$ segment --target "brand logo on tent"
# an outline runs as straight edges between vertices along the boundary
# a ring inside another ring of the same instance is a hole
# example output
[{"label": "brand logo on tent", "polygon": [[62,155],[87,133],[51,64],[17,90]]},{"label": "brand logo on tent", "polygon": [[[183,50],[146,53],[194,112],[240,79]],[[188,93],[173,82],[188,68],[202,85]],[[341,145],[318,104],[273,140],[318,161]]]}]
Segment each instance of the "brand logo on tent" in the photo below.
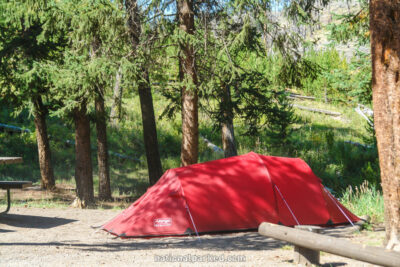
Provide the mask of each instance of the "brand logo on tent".
[{"label": "brand logo on tent", "polygon": [[164,227],[171,226],[172,224],[172,218],[159,218],[154,220],[154,227]]}]

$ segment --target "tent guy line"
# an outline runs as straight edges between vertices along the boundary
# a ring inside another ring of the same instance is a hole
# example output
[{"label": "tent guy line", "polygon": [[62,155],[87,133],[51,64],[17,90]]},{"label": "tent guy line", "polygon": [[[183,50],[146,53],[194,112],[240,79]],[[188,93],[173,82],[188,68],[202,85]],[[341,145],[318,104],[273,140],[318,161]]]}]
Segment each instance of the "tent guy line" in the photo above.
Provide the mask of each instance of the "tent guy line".
[{"label": "tent guy line", "polygon": [[292,210],[283,196],[281,192],[278,187],[274,184],[274,186],[277,190],[283,200],[285,204],[289,210],[291,214],[295,220],[298,226],[299,225],[300,225],[299,221],[297,219]]},{"label": "tent guy line", "polygon": [[200,239],[200,238],[199,234],[197,230],[197,228],[193,219],[193,217],[191,213],[186,199],[185,196],[184,190],[182,186],[181,182],[177,176],[175,174],[175,179],[177,179],[178,180],[180,185],[180,190],[181,188],[183,198],[185,201],[186,211],[187,209],[188,215],[189,215],[193,226],[195,231],[199,241]]},{"label": "tent guy line", "polygon": [[348,217],[345,213],[339,206],[340,205],[337,205],[336,201],[335,201],[330,193],[330,192],[327,191],[325,187],[322,188],[324,189],[326,193],[336,205],[337,207],[340,211],[346,218],[353,227],[354,227],[354,224],[353,223]]}]

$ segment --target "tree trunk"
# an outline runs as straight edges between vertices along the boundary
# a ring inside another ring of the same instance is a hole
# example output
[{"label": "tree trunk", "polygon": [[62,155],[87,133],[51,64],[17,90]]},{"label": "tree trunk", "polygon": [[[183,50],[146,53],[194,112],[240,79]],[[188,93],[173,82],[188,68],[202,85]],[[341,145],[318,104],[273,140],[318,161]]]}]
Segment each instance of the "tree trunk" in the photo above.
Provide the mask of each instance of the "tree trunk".
[{"label": "tree trunk", "polygon": [[156,127],[151,89],[149,85],[149,77],[147,71],[143,69],[142,79],[140,83],[139,81],[139,93],[142,116],[143,129],[144,139],[146,154],[148,169],[150,183],[151,185],[155,184],[162,175],[162,169],[158,146]]},{"label": "tree trunk", "polygon": [[233,117],[234,117],[232,109],[231,96],[230,87],[224,84],[222,86],[223,93],[222,100],[223,115],[222,128],[222,141],[224,153],[225,158],[235,156],[237,155],[237,151],[235,143],[234,129],[233,122]]},{"label": "tree trunk", "polygon": [[43,104],[40,96],[34,100],[34,119],[38,149],[39,163],[41,175],[41,187],[44,189],[54,189],[55,185],[54,173],[51,161],[51,154],[50,145],[47,132],[46,117],[46,110]]},{"label": "tree trunk", "polygon": [[75,201],[74,206],[82,208],[86,207],[94,202],[93,181],[92,167],[91,154],[90,131],[90,124],[89,119],[86,113],[86,104],[81,104],[83,105],[79,108],[74,109],[75,132],[75,147],[76,153],[75,176],[76,183],[77,197]]},{"label": "tree trunk", "polygon": [[[162,175],[162,167],[159,153],[156,126],[153,103],[148,71],[145,64],[141,63],[142,65],[137,67],[141,69],[140,77],[137,77],[138,87],[142,116],[144,140],[147,160],[150,184],[155,184]],[[128,15],[128,24],[130,32],[131,43],[133,50],[137,50],[140,43],[141,27],[141,23],[139,15],[139,11],[136,0],[125,1],[125,3]]]},{"label": "tree trunk", "polygon": [[108,153],[106,125],[106,116],[103,96],[99,95],[95,98],[96,120],[97,142],[98,176],[99,174],[99,200],[111,200],[110,177],[108,159]]},{"label": "tree trunk", "polygon": [[[182,73],[179,75],[186,81],[186,85],[182,89],[182,136],[181,159],[181,165],[186,166],[192,164],[197,163],[198,159],[198,98],[197,83],[198,85],[196,70],[195,57],[193,45],[187,42],[179,44],[183,55],[180,58],[180,64]],[[177,0],[177,4],[179,16],[180,29],[188,34],[193,35],[195,30],[194,19],[193,0]]]},{"label": "tree trunk", "polygon": [[111,109],[110,116],[111,126],[113,127],[117,127],[118,123],[118,122],[121,118],[122,100],[122,96],[123,90],[121,86],[120,86],[122,74],[121,71],[121,66],[116,73],[116,77],[113,94],[113,101]]},{"label": "tree trunk", "polygon": [[[107,200],[111,199],[110,179],[108,157],[107,137],[106,116],[104,100],[104,88],[100,83],[94,84],[96,97],[95,98],[96,121],[97,143],[97,155],[98,165],[99,187],[99,200]],[[97,56],[97,52],[101,49],[101,42],[98,36],[95,36],[92,41],[91,48],[90,52],[91,60],[95,60]],[[89,133],[89,150],[90,148],[90,131]],[[90,124],[88,120],[89,132],[90,130]]]},{"label": "tree trunk", "polygon": [[385,210],[385,221],[387,248],[400,251],[400,159],[400,83],[399,79],[400,69],[400,2],[387,0],[371,0],[370,5],[370,22],[371,44],[372,66],[372,78],[374,117],[375,127],[378,149]]}]

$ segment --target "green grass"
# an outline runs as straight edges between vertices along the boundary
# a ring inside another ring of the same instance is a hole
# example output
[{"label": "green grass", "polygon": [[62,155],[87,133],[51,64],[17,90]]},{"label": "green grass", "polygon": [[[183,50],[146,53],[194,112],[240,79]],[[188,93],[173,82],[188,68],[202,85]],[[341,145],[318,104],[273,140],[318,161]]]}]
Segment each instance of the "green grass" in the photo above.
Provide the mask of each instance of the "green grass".
[{"label": "green grass", "polygon": [[375,186],[371,186],[366,180],[364,183],[359,186],[352,188],[354,187],[349,186],[343,194],[342,198],[340,199],[342,203],[354,213],[358,215],[367,215],[371,216],[371,223],[382,223],[384,219],[384,210],[383,197],[381,191],[377,190]]},{"label": "green grass", "polygon": [[301,121],[295,126],[295,130],[292,136],[292,146],[289,151],[288,155],[302,158],[310,165],[313,170],[323,181],[325,185],[331,188],[338,193],[342,192],[348,185],[357,186],[361,184],[366,180],[371,184],[379,185],[379,167],[376,147],[368,148],[358,147],[345,142],[349,141],[361,143],[365,143],[365,140],[371,139],[371,135],[367,130],[367,124],[365,120],[355,112],[353,106],[339,105],[335,105],[308,101],[295,101],[304,106],[308,106],[327,110],[340,112],[343,114],[339,118],[302,110],[295,110]]},{"label": "green grass", "polygon": [[[342,116],[337,118],[303,110],[294,110],[299,119],[293,127],[293,131],[286,145],[270,139],[265,128],[258,137],[245,136],[246,124],[235,119],[235,133],[237,140],[239,155],[252,151],[268,155],[299,157],[305,160],[322,180],[324,184],[333,190],[336,196],[341,197],[354,213],[361,215],[373,212],[364,209],[368,208],[368,197],[363,193],[349,193],[347,187],[358,188],[367,180],[373,192],[366,191],[372,204],[373,198],[379,198],[379,167],[376,148],[367,149],[344,143],[348,141],[363,143],[370,138],[370,134],[366,129],[367,122],[354,111],[354,106],[310,101],[295,101],[296,104],[334,111],[341,112]],[[130,98],[124,98],[123,106],[124,114],[118,129],[108,128],[109,149],[114,152],[126,155],[133,159],[123,159],[110,155],[111,186],[114,197],[128,197],[136,198],[145,192],[148,186],[147,170],[142,131],[139,98],[137,96]],[[2,156],[21,156],[25,159],[23,164],[0,166],[0,180],[28,180],[39,183],[40,179],[35,133],[10,135],[0,132],[0,150]],[[56,118],[49,118],[48,122],[56,182],[74,186],[74,146],[66,143],[65,140],[74,140],[73,125],[71,121],[61,121]],[[166,104],[162,97],[155,92],[154,101],[161,158],[164,170],[180,166],[181,119],[179,113],[172,119],[158,119]],[[200,111],[199,118],[199,133],[221,148],[220,130],[214,128],[212,120]],[[15,118],[10,116],[9,108],[3,105],[0,109],[0,123],[6,123],[34,130],[32,119],[26,112]],[[221,158],[223,155],[214,153],[200,139],[199,156],[200,162]],[[94,168],[94,185],[96,193],[98,187],[95,128],[92,128],[92,160]],[[43,206],[52,205],[42,201]]]},{"label": "green grass", "polygon": [[[66,208],[70,205],[67,202],[54,199],[49,200],[51,199],[36,200],[28,199],[26,200],[12,200],[11,209],[18,207],[39,208]],[[1,209],[5,210],[6,206],[6,202],[3,200],[1,201],[0,202],[0,209]]]}]

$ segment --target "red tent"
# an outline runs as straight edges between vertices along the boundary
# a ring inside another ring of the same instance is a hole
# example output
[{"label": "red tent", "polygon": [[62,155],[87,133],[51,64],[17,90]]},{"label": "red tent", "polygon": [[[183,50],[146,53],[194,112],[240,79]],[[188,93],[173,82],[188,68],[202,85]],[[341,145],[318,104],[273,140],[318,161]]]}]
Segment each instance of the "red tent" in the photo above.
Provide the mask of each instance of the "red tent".
[{"label": "red tent", "polygon": [[325,189],[320,180],[303,160],[296,158],[291,158],[264,156],[252,152],[244,155],[167,170],[158,182],[128,208],[112,220],[104,225],[103,229],[120,237],[143,237],[185,235],[190,234],[255,229],[264,221],[291,226],[299,224],[306,225],[318,225],[325,226],[358,221],[359,218],[346,209]]}]

